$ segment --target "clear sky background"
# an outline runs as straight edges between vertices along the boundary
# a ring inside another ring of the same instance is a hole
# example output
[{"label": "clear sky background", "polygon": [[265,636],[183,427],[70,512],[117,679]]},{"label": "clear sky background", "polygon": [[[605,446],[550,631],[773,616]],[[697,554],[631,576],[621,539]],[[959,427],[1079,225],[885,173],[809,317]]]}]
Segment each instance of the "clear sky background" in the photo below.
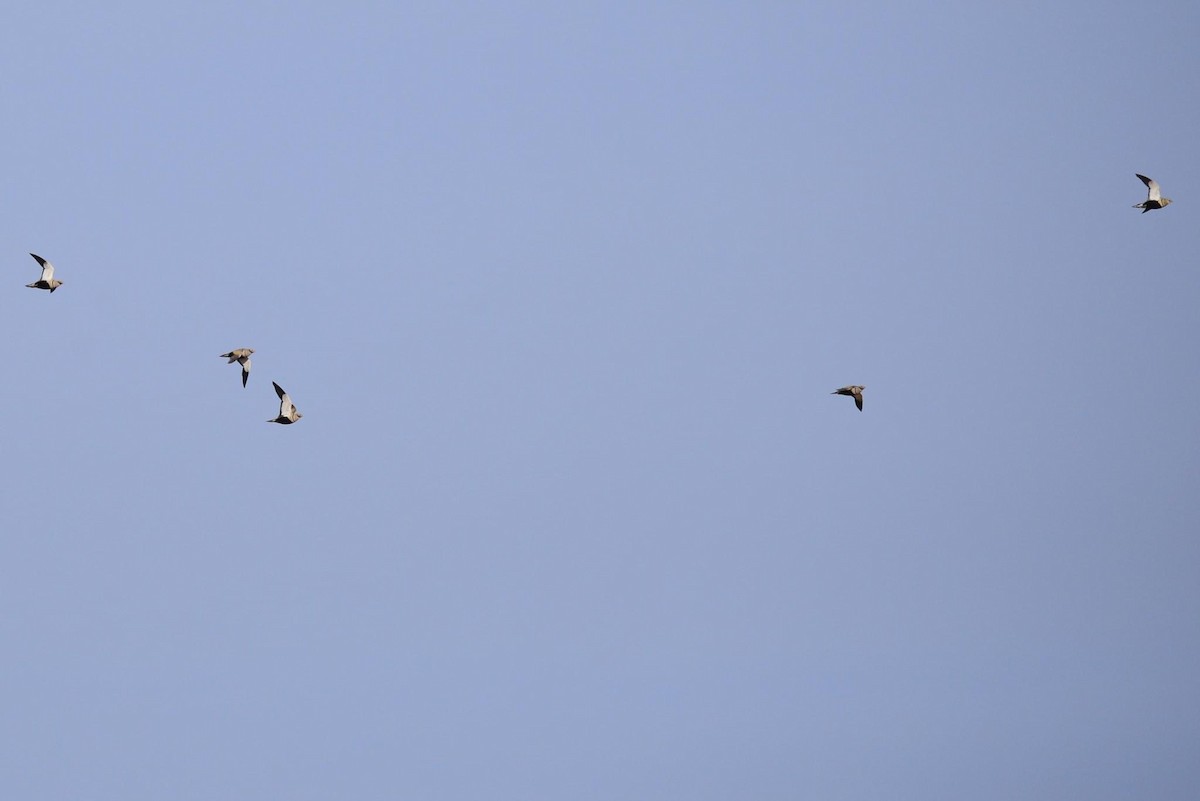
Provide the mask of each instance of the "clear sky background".
[{"label": "clear sky background", "polygon": [[[197,3],[28,4],[8,7],[0,37],[4,190],[0,203],[0,327],[5,345],[0,523],[0,794],[13,799],[513,799],[1191,799],[1200,783],[1200,264],[1200,7],[1195,3],[675,3],[251,4]],[[1142,216],[1137,171],[1157,178],[1176,205]],[[66,285],[52,295],[23,288],[39,276],[29,250],[52,260]],[[305,419],[275,427],[274,379],[289,391]],[[218,353],[256,348],[248,389]],[[865,411],[832,389],[865,383]]]}]

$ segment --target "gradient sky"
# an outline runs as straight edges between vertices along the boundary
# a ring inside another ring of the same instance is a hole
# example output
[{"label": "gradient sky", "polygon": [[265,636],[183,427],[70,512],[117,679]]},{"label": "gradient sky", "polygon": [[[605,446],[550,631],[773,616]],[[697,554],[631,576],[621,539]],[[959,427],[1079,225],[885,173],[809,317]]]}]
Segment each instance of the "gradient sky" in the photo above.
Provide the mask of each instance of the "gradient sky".
[{"label": "gradient sky", "polygon": [[[15,800],[401,799],[482,801],[668,799],[952,800],[1193,798],[1200,781],[1200,325],[1199,6],[1195,3],[668,3],[254,4],[201,3],[28,4],[7,8],[1,39],[5,194],[0,202],[0,326],[7,344],[0,519],[0,793]],[[1142,216],[1138,172],[1156,177],[1176,205]],[[30,250],[52,260],[66,285],[52,295],[23,288],[39,275]],[[257,349],[248,389],[218,354],[240,346]],[[288,389],[305,419],[277,427],[273,379]],[[831,389],[866,384],[865,411]]]}]

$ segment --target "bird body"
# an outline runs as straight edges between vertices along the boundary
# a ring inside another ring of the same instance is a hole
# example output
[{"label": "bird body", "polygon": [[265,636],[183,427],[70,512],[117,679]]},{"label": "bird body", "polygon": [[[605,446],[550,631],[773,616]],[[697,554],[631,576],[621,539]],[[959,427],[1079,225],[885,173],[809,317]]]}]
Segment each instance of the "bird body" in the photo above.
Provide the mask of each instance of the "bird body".
[{"label": "bird body", "polygon": [[247,382],[251,367],[251,361],[250,357],[254,350],[249,348],[239,348],[225,354],[221,354],[221,357],[228,358],[228,363],[238,362],[242,367],[242,379],[243,387],[245,387]]},{"label": "bird body", "polygon": [[1155,180],[1140,174],[1134,174],[1146,185],[1148,192],[1147,200],[1133,206],[1135,208],[1141,208],[1143,214],[1150,210],[1160,209],[1170,204],[1173,200],[1161,196],[1161,190],[1159,185]]},{"label": "bird body", "polygon": [[861,412],[863,408],[863,392],[866,386],[854,385],[850,385],[833,391],[831,394],[836,394],[849,396],[853,397],[858,410]]},{"label": "bird body", "polygon": [[288,425],[297,422],[303,415],[296,409],[289,396],[277,383],[272,382],[275,390],[280,400],[280,409],[277,417],[266,422]]},{"label": "bird body", "polygon": [[33,283],[26,285],[28,288],[45,289],[53,293],[63,282],[53,277],[54,273],[54,267],[50,262],[35,254],[31,253],[29,254],[38,262],[42,269],[42,274],[39,280]]}]

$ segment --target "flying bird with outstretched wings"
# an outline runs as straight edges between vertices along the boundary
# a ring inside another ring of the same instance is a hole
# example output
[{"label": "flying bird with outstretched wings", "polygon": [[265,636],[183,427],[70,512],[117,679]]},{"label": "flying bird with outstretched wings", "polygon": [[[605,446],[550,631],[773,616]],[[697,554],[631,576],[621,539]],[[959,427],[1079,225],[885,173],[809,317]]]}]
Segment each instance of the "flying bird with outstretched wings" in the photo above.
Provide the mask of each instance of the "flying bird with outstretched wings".
[{"label": "flying bird with outstretched wings", "polygon": [[29,254],[38,262],[42,269],[42,273],[40,279],[33,283],[25,285],[29,288],[42,289],[48,290],[52,293],[64,283],[62,281],[54,278],[54,267],[50,262],[35,254],[31,253]]},{"label": "flying bird with outstretched wings", "polygon": [[297,422],[303,415],[298,411],[292,402],[289,395],[276,383],[272,382],[275,390],[280,400],[280,407],[278,416],[266,422],[288,425]]},{"label": "flying bird with outstretched wings", "polygon": [[1139,174],[1135,174],[1147,187],[1148,195],[1147,199],[1141,203],[1133,205],[1134,208],[1141,208],[1143,214],[1150,210],[1160,209],[1168,205],[1173,201],[1169,198],[1162,197],[1159,184],[1154,180],[1146,176]]},{"label": "flying bird with outstretched wings", "polygon": [[251,368],[251,361],[250,356],[254,353],[254,349],[248,348],[240,348],[221,355],[222,358],[228,358],[228,363],[238,362],[242,368],[242,379],[243,387],[247,386],[246,385]]},{"label": "flying bird with outstretched wings", "polygon": [[849,396],[853,397],[858,410],[861,412],[863,408],[863,390],[865,390],[865,386],[855,385],[850,385],[833,391],[831,394],[836,394]]}]

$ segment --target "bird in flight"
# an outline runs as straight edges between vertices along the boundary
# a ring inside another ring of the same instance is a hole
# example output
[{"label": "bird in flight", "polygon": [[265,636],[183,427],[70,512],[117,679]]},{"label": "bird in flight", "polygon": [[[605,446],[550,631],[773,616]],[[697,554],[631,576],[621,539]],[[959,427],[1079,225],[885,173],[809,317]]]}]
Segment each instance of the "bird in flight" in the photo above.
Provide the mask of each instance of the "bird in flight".
[{"label": "bird in flight", "polygon": [[221,358],[228,358],[228,363],[232,363],[236,361],[242,366],[242,379],[243,387],[245,387],[247,382],[251,367],[251,361],[250,357],[254,350],[249,348],[239,348],[225,354],[221,354]]},{"label": "bird in flight", "polygon": [[863,408],[863,392],[866,386],[852,385],[835,390],[830,394],[836,394],[849,396],[853,397],[858,410],[861,412]]},{"label": "bird in flight", "polygon": [[35,254],[31,253],[29,254],[38,262],[42,269],[42,273],[39,280],[26,286],[30,288],[41,289],[46,289],[53,293],[63,282],[53,277],[54,271],[54,267],[50,262]]},{"label": "bird in flight", "polygon": [[1143,214],[1152,209],[1160,209],[1170,204],[1172,200],[1161,196],[1161,190],[1159,184],[1155,180],[1140,174],[1135,174],[1146,186],[1148,190],[1148,196],[1146,201],[1132,206],[1135,208],[1141,208]]},{"label": "bird in flight", "polygon": [[280,409],[277,417],[266,422],[288,425],[297,422],[303,415],[296,409],[289,396],[277,383],[272,382],[275,390],[280,400]]}]

